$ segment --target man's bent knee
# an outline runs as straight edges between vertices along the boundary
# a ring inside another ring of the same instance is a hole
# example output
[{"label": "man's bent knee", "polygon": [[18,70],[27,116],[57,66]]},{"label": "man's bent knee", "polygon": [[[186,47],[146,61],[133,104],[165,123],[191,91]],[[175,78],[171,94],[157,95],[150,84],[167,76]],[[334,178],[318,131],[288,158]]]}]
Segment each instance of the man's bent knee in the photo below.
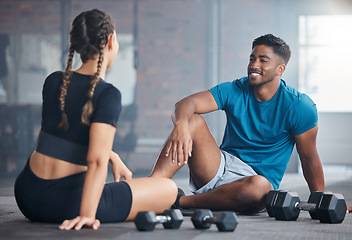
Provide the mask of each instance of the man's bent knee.
[{"label": "man's bent knee", "polygon": [[207,125],[205,120],[201,115],[197,114],[194,114],[190,120],[189,125],[192,130],[194,130],[200,127],[208,126]]},{"label": "man's bent knee", "polygon": [[244,191],[242,194],[246,201],[245,206],[246,204],[247,208],[245,211],[256,212],[263,210],[265,207],[265,203],[266,197],[268,192],[273,189],[272,185],[271,184],[265,177],[259,175],[255,175],[253,176],[247,177],[242,180],[246,182],[244,186]]}]

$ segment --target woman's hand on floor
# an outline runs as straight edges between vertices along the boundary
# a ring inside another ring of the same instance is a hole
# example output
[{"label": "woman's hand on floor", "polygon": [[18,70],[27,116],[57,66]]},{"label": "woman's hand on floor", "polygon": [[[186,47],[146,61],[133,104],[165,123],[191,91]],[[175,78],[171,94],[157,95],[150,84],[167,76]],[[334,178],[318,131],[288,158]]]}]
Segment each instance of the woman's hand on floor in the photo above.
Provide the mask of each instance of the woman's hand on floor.
[{"label": "woman's hand on floor", "polygon": [[59,229],[64,230],[70,230],[72,229],[79,230],[84,226],[86,226],[96,230],[100,227],[100,222],[98,219],[86,217],[79,216],[75,218],[70,220],[65,220],[59,227]]}]

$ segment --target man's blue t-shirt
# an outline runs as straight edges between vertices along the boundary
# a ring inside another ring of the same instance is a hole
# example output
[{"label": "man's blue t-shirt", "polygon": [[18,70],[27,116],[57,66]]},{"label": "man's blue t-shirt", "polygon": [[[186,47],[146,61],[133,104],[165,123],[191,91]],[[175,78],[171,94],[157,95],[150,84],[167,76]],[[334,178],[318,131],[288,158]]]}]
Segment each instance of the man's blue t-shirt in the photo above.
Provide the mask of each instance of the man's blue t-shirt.
[{"label": "man's blue t-shirt", "polygon": [[220,148],[230,153],[239,158],[250,166],[259,174],[267,178],[271,183],[275,189],[278,189],[292,152],[295,143],[294,136],[299,135],[311,129],[317,125],[318,119],[316,107],[313,101],[306,95],[301,93],[281,80],[278,90],[272,99],[262,102],[258,101],[255,96],[252,88],[248,82],[248,77],[244,77],[230,82],[222,83],[210,89],[219,109],[224,110],[227,117],[227,122],[223,139]]}]

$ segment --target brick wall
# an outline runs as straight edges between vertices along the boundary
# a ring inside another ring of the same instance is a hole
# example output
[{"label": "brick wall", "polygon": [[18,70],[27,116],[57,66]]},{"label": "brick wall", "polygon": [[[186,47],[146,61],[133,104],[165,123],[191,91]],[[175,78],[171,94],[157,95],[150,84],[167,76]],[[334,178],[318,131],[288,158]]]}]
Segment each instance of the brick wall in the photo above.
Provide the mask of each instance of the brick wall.
[{"label": "brick wall", "polygon": [[0,33],[20,34],[27,33],[37,34],[40,33],[44,33],[48,34],[53,33],[60,33],[61,19],[60,5],[60,1],[47,1],[43,0],[31,1],[22,0],[24,1],[12,0],[1,0],[0,5]]},{"label": "brick wall", "polygon": [[143,167],[150,168],[160,150],[162,144],[172,129],[172,123],[170,117],[175,103],[182,98],[190,94],[204,89],[206,55],[206,1],[188,1],[184,0],[178,1],[148,0],[138,2],[138,38],[139,62],[136,95],[136,101],[138,105],[138,118],[136,124],[136,131],[138,135],[139,143],[137,150],[130,165],[136,168]]}]

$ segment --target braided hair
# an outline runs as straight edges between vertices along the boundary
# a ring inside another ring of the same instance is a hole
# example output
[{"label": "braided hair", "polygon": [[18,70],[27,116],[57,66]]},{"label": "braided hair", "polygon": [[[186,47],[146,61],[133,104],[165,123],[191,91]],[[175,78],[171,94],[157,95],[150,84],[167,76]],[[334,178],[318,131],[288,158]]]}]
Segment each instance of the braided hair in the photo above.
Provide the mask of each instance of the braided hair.
[{"label": "braided hair", "polygon": [[111,17],[105,13],[97,9],[94,9],[89,11],[83,12],[76,17],[71,25],[70,36],[70,48],[67,62],[67,66],[63,75],[60,91],[59,102],[60,102],[59,107],[62,113],[62,119],[58,126],[65,131],[69,128],[68,119],[65,110],[65,100],[67,93],[67,89],[70,82],[70,77],[72,73],[72,65],[74,52],[78,52],[83,63],[84,63],[98,55],[97,72],[92,77],[89,90],[87,94],[88,96],[88,100],[82,109],[81,120],[83,124],[90,125],[90,117],[93,111],[93,104],[92,99],[96,85],[97,85],[103,61],[103,50],[107,43],[109,35],[114,33],[115,25]]}]

